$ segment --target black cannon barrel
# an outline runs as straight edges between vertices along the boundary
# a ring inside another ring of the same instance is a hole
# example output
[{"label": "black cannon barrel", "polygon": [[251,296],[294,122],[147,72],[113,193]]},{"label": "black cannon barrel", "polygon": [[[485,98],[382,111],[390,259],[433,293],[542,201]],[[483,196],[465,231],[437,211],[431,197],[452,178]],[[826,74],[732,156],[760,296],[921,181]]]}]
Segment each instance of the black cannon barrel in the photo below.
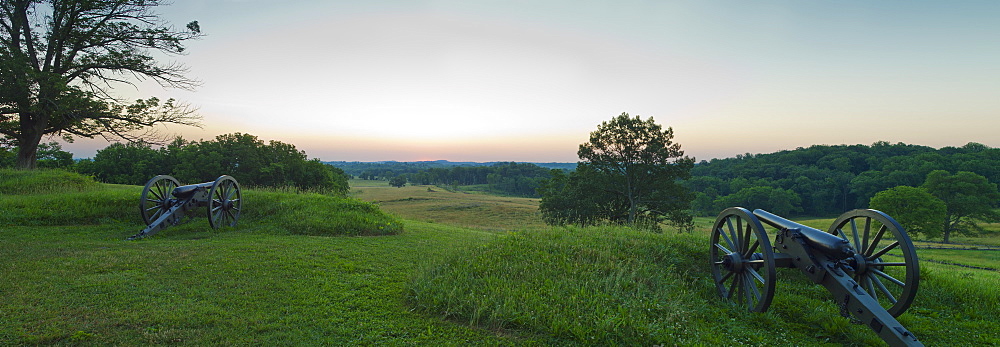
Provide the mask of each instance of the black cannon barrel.
[{"label": "black cannon barrel", "polygon": [[752,213],[766,224],[779,229],[798,229],[805,239],[807,244],[811,247],[835,259],[845,259],[853,256],[855,252],[848,241],[836,236],[817,229],[794,222],[761,209],[756,209]]}]

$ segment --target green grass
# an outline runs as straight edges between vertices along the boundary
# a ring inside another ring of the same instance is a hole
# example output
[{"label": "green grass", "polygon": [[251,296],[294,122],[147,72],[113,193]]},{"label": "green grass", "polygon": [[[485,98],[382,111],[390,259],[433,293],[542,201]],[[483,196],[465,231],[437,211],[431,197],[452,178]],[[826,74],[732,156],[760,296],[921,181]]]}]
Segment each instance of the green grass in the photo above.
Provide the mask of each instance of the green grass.
[{"label": "green grass", "polygon": [[[724,303],[714,293],[707,264],[708,240],[701,236],[646,233],[618,228],[585,228],[514,234],[453,256],[425,270],[408,288],[409,301],[422,312],[492,329],[523,329],[583,344],[614,345],[717,345],[733,343],[756,345],[817,345],[828,343],[855,345],[878,345],[882,341],[865,326],[852,324],[840,314],[825,288],[814,284],[794,269],[779,269],[777,293],[768,314],[745,313]],[[1000,276],[990,271],[957,271],[945,265],[923,264],[921,291],[911,311],[900,317],[900,321],[929,345],[983,345],[1000,343],[1000,332],[993,322],[1000,318]]]},{"label": "green grass", "polygon": [[17,195],[47,193],[54,193],[77,192],[101,189],[102,185],[96,182],[92,178],[85,176],[61,170],[51,170],[43,169],[31,171],[25,170],[17,170],[6,168],[0,168],[0,195]]},{"label": "green grass", "polygon": [[[33,177],[25,171],[0,171],[0,175],[13,173],[13,180],[30,183],[35,189],[21,189],[29,193],[0,195],[0,226],[54,226],[77,225],[110,225],[122,239],[143,229],[138,205],[142,187],[121,185],[105,185],[94,182],[91,178],[59,170],[41,171]],[[244,206],[237,227],[219,229],[275,233],[312,235],[387,235],[400,233],[404,229],[400,220],[382,212],[375,204],[356,199],[312,193],[295,194],[265,189],[243,189]],[[195,224],[192,228],[174,227],[162,232],[173,234],[208,229],[207,208],[199,208],[190,212],[191,219],[184,225]],[[15,186],[1,180],[0,186]],[[90,187],[85,189],[74,189],[74,187]]]},{"label": "green grass", "polygon": [[[700,232],[655,234],[614,227],[548,228],[536,224],[528,211],[538,200],[449,192],[431,187],[359,187],[358,198],[372,197],[404,220],[381,212],[377,205],[353,199],[264,189],[245,189],[244,214],[236,227],[211,230],[201,209],[193,220],[137,242],[122,241],[142,228],[136,207],[141,187],[98,184],[82,176],[53,171],[34,174],[0,171],[0,187],[12,186],[7,179],[30,183],[0,196],[0,345],[60,344],[109,345],[170,344],[215,345],[718,345],[734,343],[752,345],[870,345],[882,343],[869,329],[840,317],[826,290],[791,269],[779,270],[777,292],[769,313],[751,315],[726,304],[714,295],[707,263],[707,231],[714,218],[697,218]],[[922,262],[921,290],[913,307],[899,319],[927,345],[999,345],[1000,273]],[[961,259],[963,253],[920,253],[928,258]]]},{"label": "green grass", "polygon": [[466,230],[412,222],[404,234],[386,237],[321,237],[225,232],[198,239],[171,237],[125,243],[102,226],[30,227],[6,228],[0,235],[2,260],[0,288],[4,298],[0,303],[0,345],[43,344],[83,342],[94,345],[141,344],[235,345],[466,344],[528,344],[537,337],[504,336],[412,312],[403,301],[403,288],[421,259],[490,238],[491,234],[471,233]]}]

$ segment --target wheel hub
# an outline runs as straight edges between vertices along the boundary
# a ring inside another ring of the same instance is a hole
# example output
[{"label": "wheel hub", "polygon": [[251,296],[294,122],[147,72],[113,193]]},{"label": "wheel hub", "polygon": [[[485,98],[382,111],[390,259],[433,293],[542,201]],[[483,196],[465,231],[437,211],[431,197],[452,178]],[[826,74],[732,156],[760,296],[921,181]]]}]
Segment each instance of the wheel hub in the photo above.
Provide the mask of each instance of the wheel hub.
[{"label": "wheel hub", "polygon": [[723,267],[727,270],[731,272],[737,272],[742,271],[745,262],[741,255],[736,252],[732,252],[723,257],[722,262]]}]

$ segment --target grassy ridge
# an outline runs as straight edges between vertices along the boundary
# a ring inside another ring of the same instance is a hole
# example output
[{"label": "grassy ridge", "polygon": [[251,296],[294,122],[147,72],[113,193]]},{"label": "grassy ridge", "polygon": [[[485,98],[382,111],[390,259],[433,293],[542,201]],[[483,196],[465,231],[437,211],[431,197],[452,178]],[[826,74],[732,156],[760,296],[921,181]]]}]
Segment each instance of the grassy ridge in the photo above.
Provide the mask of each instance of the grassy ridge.
[{"label": "grassy ridge", "polygon": [[[0,170],[0,178],[9,179],[0,181],[0,187],[7,192],[0,196],[0,226],[52,226],[75,225],[114,225],[114,229],[121,229],[122,237],[130,236],[143,228],[138,205],[142,187],[121,185],[107,185],[96,183],[89,177],[58,170],[45,170],[34,173],[26,171]],[[292,194],[266,189],[243,189],[243,212],[235,230],[308,235],[382,235],[397,234],[403,230],[401,221],[384,213],[374,204],[355,199],[311,193]],[[167,229],[164,233],[176,233],[207,229],[207,208],[199,208],[190,214],[195,220],[179,227]]]},{"label": "grassy ridge", "polygon": [[[417,193],[449,198],[411,209],[406,221],[382,214],[370,203],[311,194],[288,194],[277,191],[245,189],[245,212],[237,227],[212,231],[203,217],[138,242],[121,241],[140,227],[136,206],[141,187],[100,185],[71,191],[55,183],[32,189],[0,199],[0,345],[37,344],[164,344],[343,345],[347,344],[510,345],[600,344],[605,345],[701,344],[802,345],[840,344],[867,345],[882,343],[866,328],[843,319],[826,291],[793,270],[779,270],[777,294],[768,314],[748,314],[723,303],[714,295],[707,264],[708,243],[704,235],[653,234],[620,228],[529,228],[531,221],[507,220],[494,210],[531,202],[413,187],[380,191],[401,211],[428,200],[406,200]],[[915,304],[900,320],[928,345],[999,345],[1000,273],[923,262],[921,288]],[[437,213],[445,216],[438,222],[479,223],[489,230],[533,229],[506,234],[408,220],[413,217],[431,221]],[[376,235],[396,233],[386,237],[315,237],[306,235]],[[479,203],[488,213],[475,209],[454,207]],[[76,213],[77,218],[58,217],[58,213]]]},{"label": "grassy ridge", "polygon": [[[708,241],[704,236],[652,234],[617,228],[590,228],[514,234],[496,239],[490,244],[457,254],[416,278],[407,291],[411,303],[423,312],[490,328],[513,328],[539,332],[583,344],[616,345],[720,345],[734,342],[756,345],[807,345],[831,342],[853,345],[877,345],[883,342],[865,326],[852,324],[840,315],[828,292],[795,270],[779,270],[777,293],[768,314],[751,314],[728,306],[714,294],[707,261]],[[991,271],[959,270],[943,265],[923,263],[921,287],[916,304],[899,320],[928,345],[984,345],[1000,343],[1000,331],[994,323],[1000,316],[1000,274]]]}]

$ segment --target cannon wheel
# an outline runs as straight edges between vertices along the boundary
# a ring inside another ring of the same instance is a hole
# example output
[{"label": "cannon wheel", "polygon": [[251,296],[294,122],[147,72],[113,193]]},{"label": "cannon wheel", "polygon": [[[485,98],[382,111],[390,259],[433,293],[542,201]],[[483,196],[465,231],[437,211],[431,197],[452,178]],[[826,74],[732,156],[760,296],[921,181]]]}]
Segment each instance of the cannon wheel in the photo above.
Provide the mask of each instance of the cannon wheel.
[{"label": "cannon wheel", "polygon": [[757,217],[744,208],[732,207],[723,211],[716,220],[713,227],[710,250],[712,271],[716,287],[720,296],[753,312],[765,312],[771,303],[775,287],[775,273],[774,254],[767,234]]},{"label": "cannon wheel", "polygon": [[139,206],[141,215],[144,222],[147,226],[157,219],[171,207],[173,201],[172,196],[173,190],[180,185],[176,179],[167,175],[158,175],[147,182],[142,192]]},{"label": "cannon wheel", "polygon": [[224,226],[235,226],[240,215],[242,205],[241,190],[237,181],[232,176],[224,175],[218,178],[213,184],[209,193],[210,198],[208,206],[208,214],[210,225],[215,229]]},{"label": "cannon wheel", "polygon": [[919,280],[919,266],[914,246],[902,226],[892,218],[880,211],[867,209],[859,209],[844,213],[832,225],[828,232],[847,240],[858,254],[848,262],[854,267],[853,278],[893,316],[897,317],[906,311],[916,296]]}]

